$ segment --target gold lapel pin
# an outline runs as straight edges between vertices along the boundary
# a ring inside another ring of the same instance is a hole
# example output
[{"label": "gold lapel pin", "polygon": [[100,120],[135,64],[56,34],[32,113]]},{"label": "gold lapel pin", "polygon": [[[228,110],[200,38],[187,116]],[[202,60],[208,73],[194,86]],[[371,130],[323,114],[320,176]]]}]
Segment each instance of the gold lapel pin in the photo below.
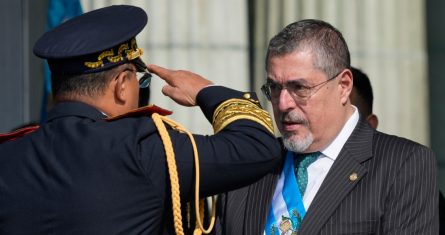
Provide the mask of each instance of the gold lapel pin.
[{"label": "gold lapel pin", "polygon": [[352,182],[357,180],[358,178],[358,174],[354,172],[349,176],[349,180],[352,181]]}]

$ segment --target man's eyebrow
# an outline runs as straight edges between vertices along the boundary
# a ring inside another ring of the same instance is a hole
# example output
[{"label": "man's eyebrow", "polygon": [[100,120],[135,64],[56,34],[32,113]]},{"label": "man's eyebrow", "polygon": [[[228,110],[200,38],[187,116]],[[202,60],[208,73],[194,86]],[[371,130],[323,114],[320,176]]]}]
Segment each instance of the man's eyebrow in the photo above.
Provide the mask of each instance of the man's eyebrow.
[{"label": "man's eyebrow", "polygon": [[268,83],[276,83],[274,80],[268,77],[266,79],[267,84]]},{"label": "man's eyebrow", "polygon": [[295,79],[287,81],[286,83],[293,84],[297,84],[304,85],[308,83],[306,79],[302,78],[300,79]]},{"label": "man's eyebrow", "polygon": [[[295,78],[297,79],[293,79],[286,81],[286,84],[294,84],[307,85],[310,83],[304,78]],[[267,77],[266,80],[266,82],[270,83],[279,84],[269,77]]]}]

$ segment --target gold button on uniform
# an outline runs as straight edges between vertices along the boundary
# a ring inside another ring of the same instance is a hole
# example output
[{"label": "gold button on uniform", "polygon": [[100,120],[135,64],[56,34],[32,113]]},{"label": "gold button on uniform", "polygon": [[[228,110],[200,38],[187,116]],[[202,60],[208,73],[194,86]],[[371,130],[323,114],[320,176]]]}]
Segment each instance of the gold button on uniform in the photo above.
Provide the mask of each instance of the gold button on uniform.
[{"label": "gold button on uniform", "polygon": [[252,96],[248,93],[246,93],[242,96],[246,99],[250,99],[251,97]]},{"label": "gold button on uniform", "polygon": [[353,173],[349,176],[349,180],[352,181],[356,181],[358,178],[357,172],[356,174],[355,172]]}]

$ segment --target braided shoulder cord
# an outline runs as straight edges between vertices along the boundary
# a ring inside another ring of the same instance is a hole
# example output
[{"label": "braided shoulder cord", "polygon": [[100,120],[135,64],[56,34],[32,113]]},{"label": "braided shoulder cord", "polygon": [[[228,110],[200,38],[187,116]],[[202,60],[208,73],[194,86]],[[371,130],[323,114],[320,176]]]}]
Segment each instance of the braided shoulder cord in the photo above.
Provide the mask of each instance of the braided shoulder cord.
[{"label": "braided shoulder cord", "polygon": [[157,128],[162,140],[166,154],[168,169],[170,177],[172,197],[173,216],[175,232],[178,235],[184,235],[182,223],[180,196],[180,190],[177,170],[174,152],[171,140],[165,127],[164,122],[171,126],[175,130],[187,134],[191,141],[194,153],[195,167],[195,202],[196,226],[194,231],[194,235],[198,235],[202,233],[206,234],[210,233],[214,225],[216,214],[216,203],[214,197],[212,201],[212,206],[211,221],[208,229],[204,229],[202,223],[202,217],[204,205],[203,200],[199,201],[199,185],[200,179],[199,162],[199,158],[196,143],[191,133],[186,130],[183,126],[168,118],[153,112],[152,118]]},{"label": "braided shoulder cord", "polygon": [[184,235],[182,224],[181,206],[180,199],[180,193],[178,177],[177,170],[172,143],[164,124],[163,123],[163,117],[156,113],[152,114],[152,118],[157,128],[162,140],[166,154],[167,163],[170,179],[172,198],[173,216],[175,232],[178,235]]}]

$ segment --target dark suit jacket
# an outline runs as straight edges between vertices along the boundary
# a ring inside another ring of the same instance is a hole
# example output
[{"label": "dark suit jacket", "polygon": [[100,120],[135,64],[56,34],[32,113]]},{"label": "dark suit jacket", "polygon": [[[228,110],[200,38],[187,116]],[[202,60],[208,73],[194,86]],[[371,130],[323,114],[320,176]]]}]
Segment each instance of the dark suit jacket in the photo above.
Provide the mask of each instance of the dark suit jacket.
[{"label": "dark suit jacket", "polygon": [[[384,134],[374,130],[361,120],[345,144],[338,157],[331,168],[309,208],[298,233],[299,235],[330,234],[438,234],[438,189],[436,183],[436,162],[433,152],[429,149],[406,139]],[[246,234],[258,235],[263,234],[266,219],[275,187],[282,167],[277,167],[275,172],[267,175],[259,181],[247,187],[222,195],[219,202],[220,209],[215,234],[230,234],[237,235]],[[359,179],[351,180],[349,176],[353,173],[357,173]]]},{"label": "dark suit jacket", "polygon": [[[60,104],[52,110],[47,121],[36,131],[18,139],[0,144],[0,234],[150,234],[173,233],[170,188],[163,144],[150,117],[129,117],[110,122],[103,120],[104,116],[99,111],[88,105],[76,102],[68,102]],[[274,136],[258,123],[245,119],[233,122],[216,135],[210,136],[195,135],[200,158],[202,196],[214,194],[250,184],[264,175],[280,161],[280,147]],[[193,170],[194,164],[192,147],[189,139],[186,135],[169,129],[175,152],[181,188],[181,198],[186,201],[193,195],[194,175]],[[215,106],[230,98],[242,98],[243,93],[221,87],[214,86],[205,89],[198,94],[198,102],[205,115],[211,120]]]}]

